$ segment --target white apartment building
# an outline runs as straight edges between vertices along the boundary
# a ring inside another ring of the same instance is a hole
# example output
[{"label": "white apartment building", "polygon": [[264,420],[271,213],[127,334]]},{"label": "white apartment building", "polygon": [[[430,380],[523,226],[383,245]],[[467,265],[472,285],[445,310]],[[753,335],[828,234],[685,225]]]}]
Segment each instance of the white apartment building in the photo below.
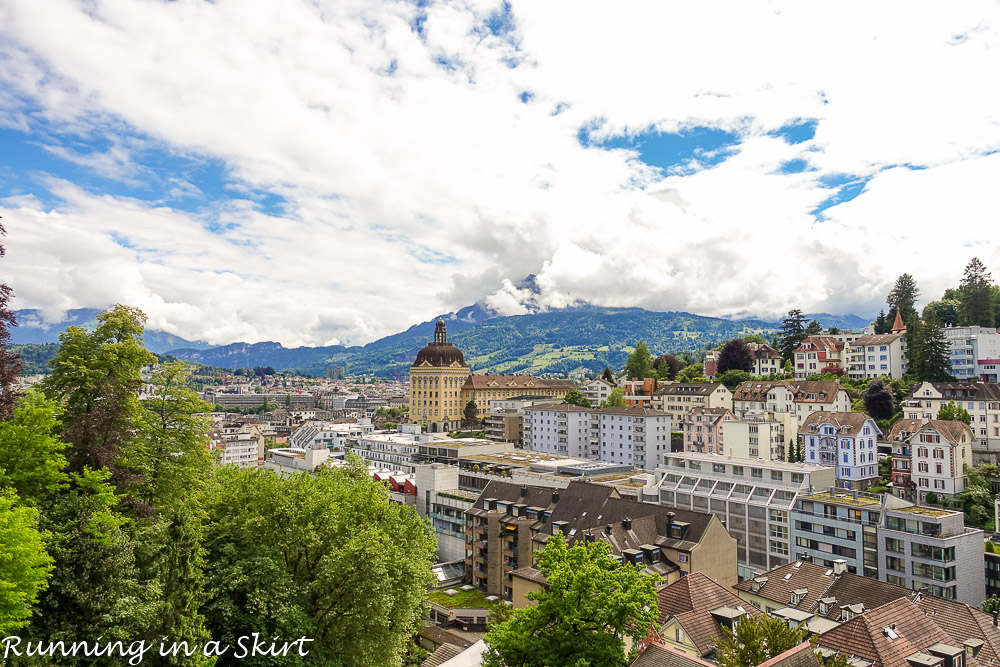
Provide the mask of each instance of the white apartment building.
[{"label": "white apartment building", "polygon": [[525,447],[529,450],[580,458],[593,457],[591,445],[591,409],[564,403],[550,405],[538,405],[525,408]]},{"label": "white apartment building", "polygon": [[982,327],[946,327],[943,331],[951,347],[950,361],[951,365],[951,374],[961,381],[968,381],[977,376],[982,382],[1000,382],[1000,330],[994,328]]},{"label": "white apartment building", "polygon": [[783,372],[783,359],[780,353],[770,345],[751,342],[746,344],[750,351],[753,362],[752,374],[761,377]]},{"label": "white apartment building", "polygon": [[400,431],[377,431],[363,435],[355,440],[349,441],[347,450],[358,454],[361,458],[377,467],[390,467],[408,473],[413,473],[420,445],[448,439],[445,434],[421,434],[419,425],[413,424],[400,425]]},{"label": "white apartment building", "polygon": [[788,414],[763,413],[761,414],[746,414],[740,419],[733,419],[722,423],[723,440],[725,444],[724,454],[738,458],[759,459],[777,461],[787,460],[787,453],[785,434]]},{"label": "white apartment building", "polygon": [[581,390],[582,395],[589,400],[591,406],[595,408],[600,407],[601,403],[609,398],[611,392],[616,386],[601,378],[597,378],[587,383]]},{"label": "white apartment building", "polygon": [[855,379],[887,376],[896,379],[901,378],[907,371],[909,361],[904,329],[893,333],[858,337],[850,346],[848,353],[848,365],[846,369],[850,377]]},{"label": "white apartment building", "polygon": [[665,412],[645,408],[627,407],[609,407],[591,411],[591,454],[596,448],[597,456],[601,461],[624,465],[631,465],[638,469],[653,470],[665,454],[670,452],[671,438],[671,415]]},{"label": "white apartment building", "polygon": [[934,493],[939,497],[952,498],[967,488],[967,470],[973,465],[972,448],[974,437],[969,426],[961,422],[932,420],[922,425],[909,439],[911,458],[911,480],[916,489],[918,502],[925,502],[928,493]]},{"label": "white apartment building", "polygon": [[748,415],[758,415],[764,413],[775,413],[775,418],[781,420],[780,413],[788,413],[790,417],[785,429],[785,441],[795,442],[805,419],[814,412],[851,412],[851,400],[849,392],[835,381],[805,381],[791,380],[773,382],[757,381],[748,381],[739,386],[733,394],[733,412],[737,419],[741,419]]},{"label": "white apartment building", "polygon": [[882,434],[872,418],[866,414],[857,412],[815,412],[808,416],[799,432],[805,463],[813,465],[835,466],[837,485],[845,489],[864,491],[878,482],[879,475],[876,443]]},{"label": "white apartment building", "polygon": [[289,445],[296,448],[307,449],[317,445],[325,447],[330,450],[341,451],[345,449],[349,441],[355,440],[374,431],[370,420],[362,420],[366,423],[314,424],[306,424],[296,429],[292,434],[289,440]]},{"label": "white apartment building", "polygon": [[971,426],[975,438],[973,449],[975,463],[985,462],[996,463],[1000,450],[1000,385],[991,383],[923,382],[903,401],[904,418],[925,421],[936,420],[940,408],[952,401],[969,412],[972,419]]},{"label": "white apartment building", "polygon": [[660,384],[653,394],[651,405],[654,409],[660,410],[670,414],[675,424],[679,424],[685,415],[697,408],[724,408],[732,410],[733,406],[733,393],[721,383],[688,383],[671,382]]}]

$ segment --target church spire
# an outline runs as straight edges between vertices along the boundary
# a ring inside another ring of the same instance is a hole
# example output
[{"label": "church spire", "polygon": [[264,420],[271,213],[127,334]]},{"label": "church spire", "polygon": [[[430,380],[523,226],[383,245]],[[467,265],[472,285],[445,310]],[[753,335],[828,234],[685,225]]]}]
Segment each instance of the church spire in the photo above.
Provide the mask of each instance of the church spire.
[{"label": "church spire", "polygon": [[901,333],[906,331],[906,327],[902,319],[900,311],[897,309],[895,321],[891,330],[892,333]]}]

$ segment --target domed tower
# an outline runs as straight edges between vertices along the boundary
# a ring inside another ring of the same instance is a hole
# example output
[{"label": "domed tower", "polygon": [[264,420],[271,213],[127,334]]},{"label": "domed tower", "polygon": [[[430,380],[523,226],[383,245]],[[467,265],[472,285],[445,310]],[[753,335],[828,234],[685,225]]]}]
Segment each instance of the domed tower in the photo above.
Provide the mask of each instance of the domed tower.
[{"label": "domed tower", "polygon": [[460,399],[461,390],[470,373],[462,352],[447,340],[446,324],[440,317],[435,324],[433,340],[418,352],[410,370],[410,420],[417,423],[426,422],[431,431],[447,431],[459,429],[464,408]]}]

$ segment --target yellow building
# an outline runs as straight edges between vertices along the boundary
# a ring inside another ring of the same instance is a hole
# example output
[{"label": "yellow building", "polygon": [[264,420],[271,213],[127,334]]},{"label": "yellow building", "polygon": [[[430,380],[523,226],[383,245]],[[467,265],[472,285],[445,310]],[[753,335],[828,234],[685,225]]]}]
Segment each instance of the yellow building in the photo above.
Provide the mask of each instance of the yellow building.
[{"label": "yellow building", "polygon": [[444,432],[460,429],[465,407],[470,400],[476,402],[478,419],[484,419],[490,407],[490,401],[524,396],[562,398],[575,384],[569,380],[550,380],[518,375],[472,375],[461,351],[448,341],[445,322],[440,318],[435,325],[434,340],[419,351],[410,369],[410,420],[414,422],[426,422],[429,431]]},{"label": "yellow building", "polygon": [[461,396],[463,387],[470,375],[470,370],[465,361],[462,352],[447,340],[446,326],[442,318],[435,325],[434,340],[419,351],[410,369],[410,420],[416,422],[426,422],[430,431],[445,432],[459,429],[466,401]]}]

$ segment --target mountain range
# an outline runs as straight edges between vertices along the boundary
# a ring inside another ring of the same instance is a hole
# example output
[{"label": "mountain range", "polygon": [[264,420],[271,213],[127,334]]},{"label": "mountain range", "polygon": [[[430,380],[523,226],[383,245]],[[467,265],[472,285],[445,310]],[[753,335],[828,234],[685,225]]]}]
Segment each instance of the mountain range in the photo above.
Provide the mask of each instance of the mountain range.
[{"label": "mountain range", "polygon": [[[463,351],[467,363],[476,372],[505,373],[562,373],[581,368],[597,372],[607,366],[620,369],[638,339],[644,341],[654,355],[702,349],[732,337],[754,333],[770,336],[780,328],[780,322],[745,317],[737,319],[707,317],[683,312],[656,312],[638,308],[612,308],[587,305],[515,316],[502,316],[480,303],[441,316],[448,325],[449,339]],[[435,318],[363,346],[334,346],[286,348],[277,342],[243,343],[215,346],[199,341],[191,341],[160,331],[147,329],[145,339],[148,350],[194,362],[231,369],[264,366],[318,375],[340,366],[350,375],[366,374],[387,377],[405,373],[417,352],[433,337]],[[46,325],[35,310],[16,311],[19,326],[11,331],[13,344],[55,342],[67,325],[93,327],[98,309],[70,310],[62,323]],[[857,330],[870,322],[855,315],[812,314],[806,317],[819,321],[823,326]]]}]

